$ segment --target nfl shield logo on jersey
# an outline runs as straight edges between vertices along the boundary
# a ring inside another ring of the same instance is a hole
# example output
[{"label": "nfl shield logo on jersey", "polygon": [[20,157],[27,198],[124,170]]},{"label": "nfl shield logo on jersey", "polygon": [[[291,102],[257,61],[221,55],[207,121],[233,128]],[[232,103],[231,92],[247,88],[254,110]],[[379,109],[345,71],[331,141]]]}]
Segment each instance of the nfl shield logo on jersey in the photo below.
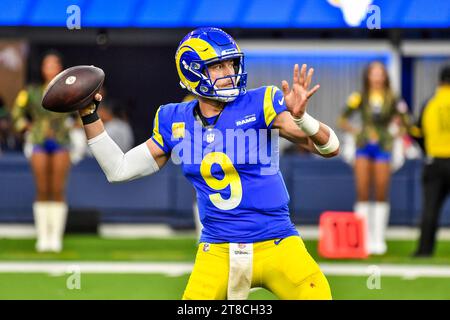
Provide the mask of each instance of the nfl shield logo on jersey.
[{"label": "nfl shield logo on jersey", "polygon": [[206,140],[208,143],[212,143],[213,142],[215,138],[215,134],[211,132],[206,135]]}]

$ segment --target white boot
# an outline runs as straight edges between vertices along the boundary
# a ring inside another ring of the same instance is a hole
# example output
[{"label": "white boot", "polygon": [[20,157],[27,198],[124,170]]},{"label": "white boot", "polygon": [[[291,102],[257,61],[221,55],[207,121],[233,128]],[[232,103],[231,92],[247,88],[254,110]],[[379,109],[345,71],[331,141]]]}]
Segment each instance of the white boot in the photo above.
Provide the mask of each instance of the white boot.
[{"label": "white boot", "polygon": [[373,252],[375,254],[381,255],[387,252],[387,248],[385,237],[387,226],[389,221],[390,207],[389,203],[385,202],[375,202],[374,205],[373,216],[374,214],[374,228],[375,244]]},{"label": "white boot", "polygon": [[66,222],[68,210],[67,204],[63,202],[51,202],[50,227],[50,231],[51,237],[50,235],[51,250],[54,252],[61,252],[63,245],[63,239]]},{"label": "white boot", "polygon": [[49,234],[49,218],[51,207],[47,201],[37,201],[33,203],[33,212],[34,220],[36,231],[36,236],[37,240],[36,245],[36,251],[41,252],[50,251],[51,249]]},{"label": "white boot", "polygon": [[354,207],[354,211],[356,215],[364,220],[365,234],[365,246],[366,252],[370,254],[370,250],[372,249],[373,243],[373,232],[371,232],[371,223],[370,219],[371,215],[370,208],[371,210],[370,202],[356,202]]}]

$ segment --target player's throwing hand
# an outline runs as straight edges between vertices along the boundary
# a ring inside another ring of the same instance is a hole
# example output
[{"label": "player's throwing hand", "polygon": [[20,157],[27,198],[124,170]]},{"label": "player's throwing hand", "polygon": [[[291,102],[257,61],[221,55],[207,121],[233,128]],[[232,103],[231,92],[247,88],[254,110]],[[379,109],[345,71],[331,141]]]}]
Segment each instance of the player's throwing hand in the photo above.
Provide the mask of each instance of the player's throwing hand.
[{"label": "player's throwing hand", "polygon": [[93,113],[98,109],[98,106],[102,100],[103,96],[99,93],[97,93],[94,97],[94,102],[87,107],[79,110],[80,111],[78,111],[81,117],[83,117]]},{"label": "player's throwing hand", "polygon": [[299,70],[299,65],[295,64],[294,68],[292,89],[290,89],[287,81],[283,80],[282,83],[282,89],[288,111],[290,112],[293,117],[298,119],[301,118],[306,111],[306,107],[308,100],[320,87],[320,85],[315,85],[310,91],[309,89],[314,71],[311,67],[306,74],[307,65],[305,64],[302,65],[301,70]]}]

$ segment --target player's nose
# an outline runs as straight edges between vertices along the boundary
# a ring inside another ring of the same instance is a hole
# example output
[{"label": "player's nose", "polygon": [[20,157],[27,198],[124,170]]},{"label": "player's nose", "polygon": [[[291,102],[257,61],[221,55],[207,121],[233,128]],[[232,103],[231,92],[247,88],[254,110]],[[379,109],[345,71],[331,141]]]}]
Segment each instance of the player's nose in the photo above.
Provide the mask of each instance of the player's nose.
[{"label": "player's nose", "polygon": [[224,69],[223,67],[224,73],[227,76],[236,74],[235,73],[235,71],[233,66],[231,65],[226,65]]}]

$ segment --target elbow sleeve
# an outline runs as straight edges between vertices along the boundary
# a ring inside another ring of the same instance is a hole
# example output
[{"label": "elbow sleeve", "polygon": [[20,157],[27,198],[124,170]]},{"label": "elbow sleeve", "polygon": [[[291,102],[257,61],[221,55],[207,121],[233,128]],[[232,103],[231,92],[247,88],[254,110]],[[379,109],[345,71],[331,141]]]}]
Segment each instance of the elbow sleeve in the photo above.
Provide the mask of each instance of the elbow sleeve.
[{"label": "elbow sleeve", "polygon": [[130,181],[157,172],[159,168],[149,149],[145,142],[139,145],[124,154],[118,146],[110,137],[105,130],[104,132],[88,141],[88,144],[93,154],[106,176],[109,182],[113,183],[117,182]]}]

